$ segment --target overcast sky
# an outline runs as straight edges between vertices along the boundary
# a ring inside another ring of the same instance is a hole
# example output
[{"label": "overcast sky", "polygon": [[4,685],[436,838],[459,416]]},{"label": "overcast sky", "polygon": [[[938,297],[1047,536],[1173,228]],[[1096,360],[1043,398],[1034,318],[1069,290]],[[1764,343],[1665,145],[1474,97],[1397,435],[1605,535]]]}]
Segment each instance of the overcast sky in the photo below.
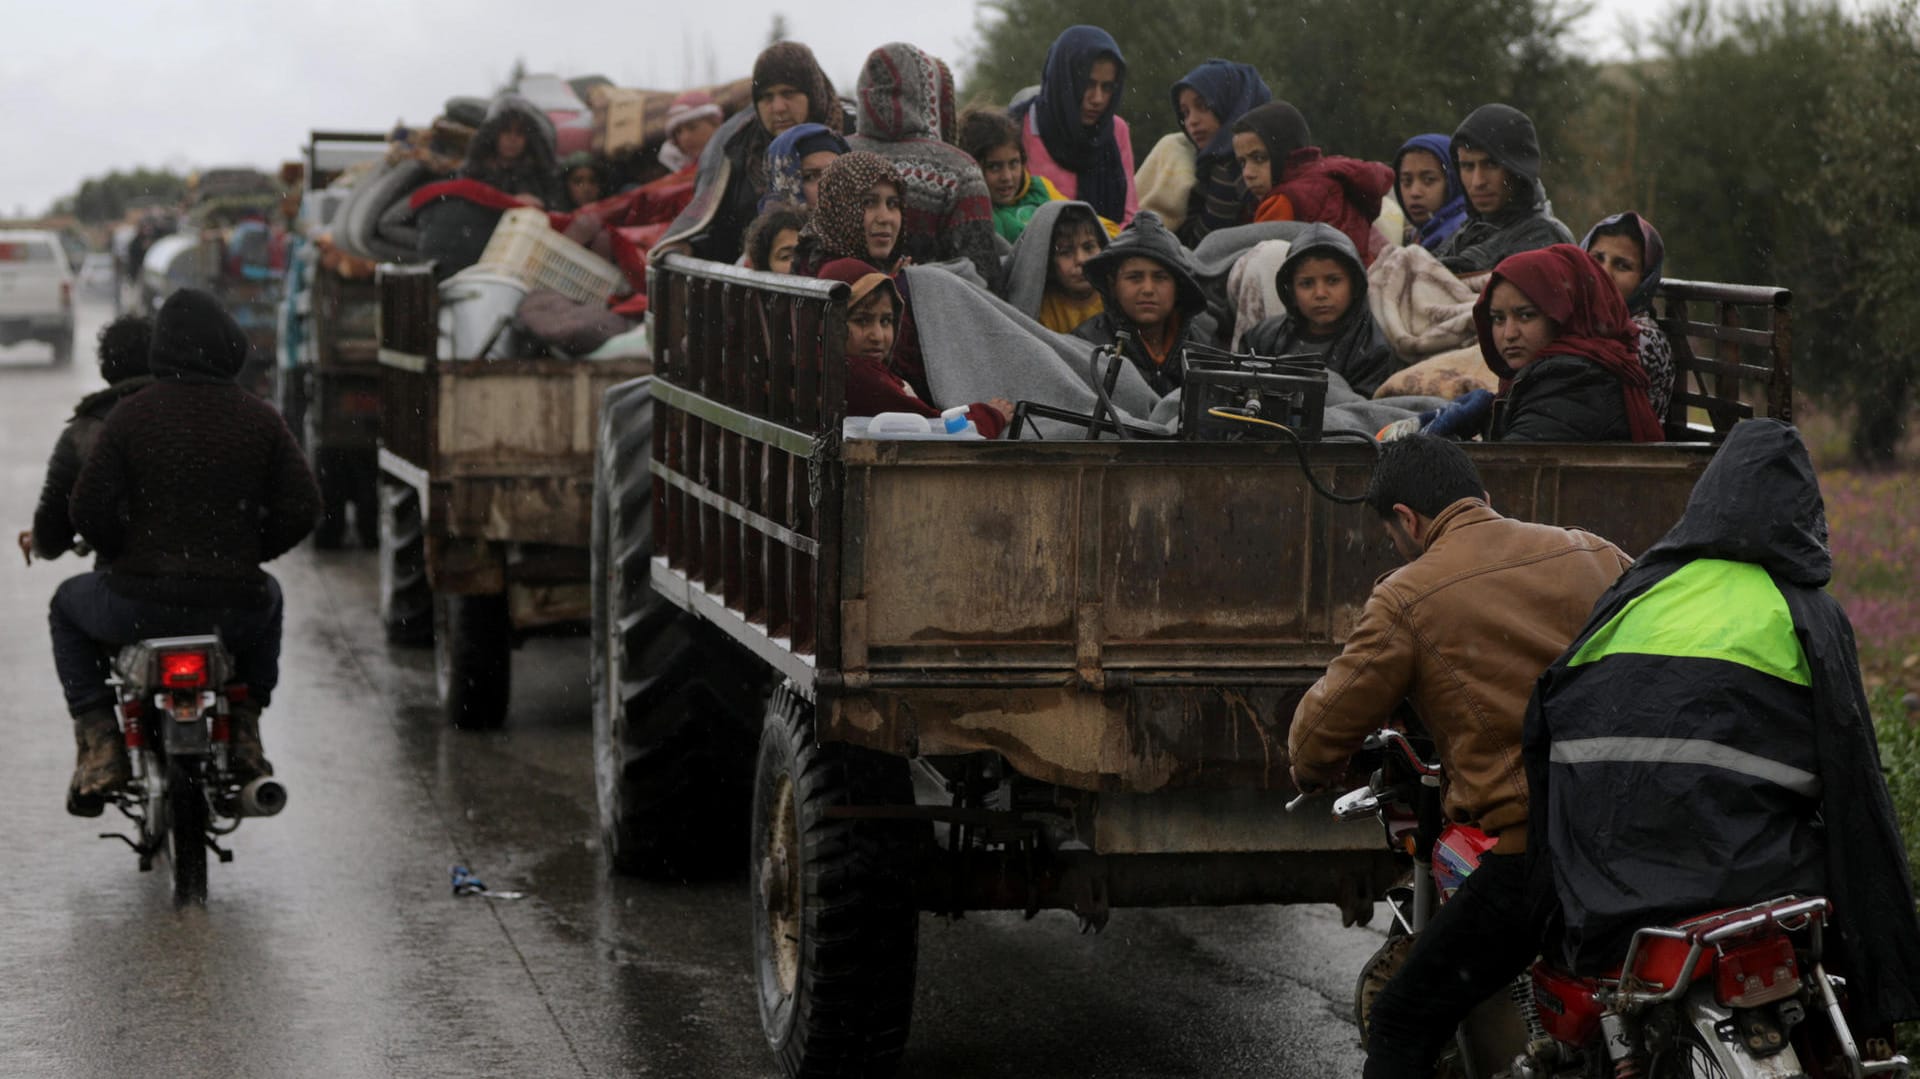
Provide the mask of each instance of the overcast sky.
[{"label": "overcast sky", "polygon": [[[811,44],[837,85],[849,90],[866,51],[888,40],[909,40],[964,69],[978,41],[972,0],[916,0],[889,6],[828,0],[588,0],[536,5],[523,0],[462,0],[457,4],[402,0],[92,0],[80,4],[0,0],[6,30],[0,74],[0,145],[0,215],[41,212],[87,177],[133,166],[197,167],[241,163],[269,169],[298,155],[311,128],[385,130],[397,120],[425,123],[449,95],[490,92],[523,56],[530,70],[568,75],[600,73],[627,87],[667,88],[747,75],[777,11],[785,14],[792,38]],[[1601,0],[1580,33],[1592,44],[1615,40],[1620,19],[1667,10],[1667,0]]]}]

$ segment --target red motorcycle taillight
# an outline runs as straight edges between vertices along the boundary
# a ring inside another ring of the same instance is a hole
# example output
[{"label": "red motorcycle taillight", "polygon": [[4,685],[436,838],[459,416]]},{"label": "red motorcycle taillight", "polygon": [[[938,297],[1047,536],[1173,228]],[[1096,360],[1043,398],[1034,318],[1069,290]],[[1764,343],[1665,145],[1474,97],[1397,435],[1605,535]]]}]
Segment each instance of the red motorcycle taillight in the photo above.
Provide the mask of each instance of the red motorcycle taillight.
[{"label": "red motorcycle taillight", "polygon": [[206,686],[208,679],[208,658],[205,652],[176,652],[160,656],[162,685],[169,689],[198,689]]},{"label": "red motorcycle taillight", "polygon": [[1777,935],[1753,941],[1725,952],[1718,957],[1715,974],[1716,998],[1728,1007],[1754,1007],[1780,1000],[1796,994],[1801,987],[1792,940],[1785,936]]}]

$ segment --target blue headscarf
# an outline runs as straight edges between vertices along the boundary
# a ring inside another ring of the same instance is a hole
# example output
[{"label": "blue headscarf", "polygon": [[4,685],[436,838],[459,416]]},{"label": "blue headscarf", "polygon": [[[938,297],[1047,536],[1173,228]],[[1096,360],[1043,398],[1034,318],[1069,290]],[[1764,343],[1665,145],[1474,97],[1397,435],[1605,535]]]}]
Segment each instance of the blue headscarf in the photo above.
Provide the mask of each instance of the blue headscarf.
[{"label": "blue headscarf", "polygon": [[806,208],[800,162],[811,153],[826,151],[844,154],[851,150],[844,138],[824,125],[816,123],[802,123],[786,130],[773,140],[767,151],[768,189],[758,202],[757,211],[763,213],[778,204]]},{"label": "blue headscarf", "polygon": [[1179,97],[1182,89],[1191,89],[1202,99],[1219,120],[1219,129],[1206,146],[1197,148],[1199,160],[1232,155],[1233,124],[1247,112],[1272,101],[1272,92],[1254,66],[1218,59],[1210,59],[1194,69],[1172,87],[1171,92],[1175,116],[1179,116]]},{"label": "blue headscarf", "polygon": [[[1077,199],[1090,203],[1099,215],[1114,222],[1125,218],[1128,179],[1117,142],[1114,120],[1125,88],[1126,63],[1113,37],[1101,28],[1077,24],[1062,32],[1049,49],[1038,95],[1009,111],[1022,124],[1030,112],[1049,157],[1078,177]],[[1080,102],[1095,62],[1106,57],[1116,62],[1118,86],[1105,113],[1092,127],[1081,125]]]},{"label": "blue headscarf", "polygon": [[1437,250],[1441,244],[1463,225],[1467,218],[1469,206],[1452,151],[1450,136],[1443,134],[1433,133],[1414,136],[1400,148],[1394,160],[1396,198],[1399,198],[1398,177],[1401,161],[1409,152],[1420,151],[1432,155],[1441,162],[1446,177],[1447,199],[1426,223],[1418,227],[1421,245],[1431,251]]},{"label": "blue headscarf", "polygon": [[1642,248],[1643,277],[1639,286],[1626,300],[1629,311],[1636,315],[1650,312],[1653,298],[1661,283],[1664,260],[1664,243],[1658,230],[1647,220],[1636,212],[1625,212],[1608,216],[1593,226],[1582,241],[1581,248],[1590,252],[1599,230],[1625,222],[1637,229]]}]

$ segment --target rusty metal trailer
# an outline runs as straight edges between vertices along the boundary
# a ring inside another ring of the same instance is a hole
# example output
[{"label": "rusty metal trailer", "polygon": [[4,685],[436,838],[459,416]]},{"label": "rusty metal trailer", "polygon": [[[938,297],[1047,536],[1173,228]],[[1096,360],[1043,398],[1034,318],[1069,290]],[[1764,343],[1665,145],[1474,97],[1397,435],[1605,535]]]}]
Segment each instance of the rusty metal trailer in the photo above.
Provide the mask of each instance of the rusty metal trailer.
[{"label": "rusty metal trailer", "polygon": [[436,290],[430,266],[384,265],[378,273],[381,514],[382,612],[391,636],[417,634],[424,616],[431,618],[440,702],[451,724],[486,729],[504,723],[508,707],[512,647],[529,635],[585,631],[590,613],[588,549],[595,425],[599,401],[608,387],[650,372],[650,364],[636,361],[589,362],[543,358],[480,360],[437,356]]},{"label": "rusty metal trailer", "polygon": [[[1371,510],[1318,497],[1287,444],[1130,441],[949,442],[843,439],[845,287],[668,256],[649,268],[656,375],[612,389],[602,414],[594,535],[596,756],[603,838],[617,868],[674,874],[744,828],[749,841],[757,983],[767,1042],[789,1075],[884,1075],[899,1057],[909,1028],[919,914],[1066,909],[1097,928],[1115,907],[1330,902],[1358,920],[1407,869],[1369,826],[1283,811],[1291,797],[1285,736],[1296,702],[1340,649],[1375,579],[1397,562]],[[1714,446],[1699,444],[1472,446],[1497,507],[1518,518],[1593,528],[1637,552],[1675,520]],[[1784,292],[1675,283],[1666,294],[1676,328],[1714,346],[1683,349],[1675,433],[1702,419],[1704,438],[1754,410],[1737,393],[1741,381],[1764,382],[1773,414],[1788,411]],[[1308,451],[1322,485],[1357,494],[1370,477],[1371,447],[1327,442]]]}]

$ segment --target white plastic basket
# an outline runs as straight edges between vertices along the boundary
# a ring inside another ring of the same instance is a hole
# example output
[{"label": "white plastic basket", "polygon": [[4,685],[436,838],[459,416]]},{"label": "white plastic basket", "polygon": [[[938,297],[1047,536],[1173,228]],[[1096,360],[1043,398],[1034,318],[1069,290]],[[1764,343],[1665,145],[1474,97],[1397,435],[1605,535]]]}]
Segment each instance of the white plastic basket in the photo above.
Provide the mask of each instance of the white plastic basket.
[{"label": "white plastic basket", "polygon": [[526,283],[530,289],[550,289],[579,302],[603,303],[621,287],[625,279],[618,267],[550,228],[546,212],[529,206],[504,212],[475,268],[510,276]]}]

